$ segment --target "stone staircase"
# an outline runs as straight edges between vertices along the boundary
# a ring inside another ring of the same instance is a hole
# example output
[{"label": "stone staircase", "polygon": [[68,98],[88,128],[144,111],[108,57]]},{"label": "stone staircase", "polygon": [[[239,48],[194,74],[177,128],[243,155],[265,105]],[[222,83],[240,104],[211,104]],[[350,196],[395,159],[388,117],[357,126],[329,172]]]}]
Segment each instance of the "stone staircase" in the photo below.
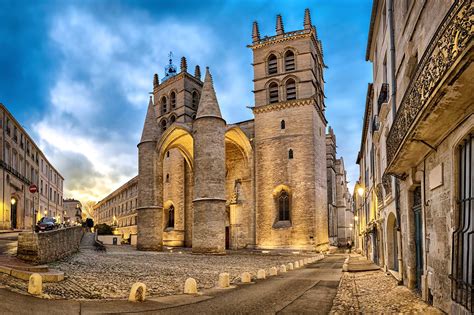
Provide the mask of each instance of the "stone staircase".
[{"label": "stone staircase", "polygon": [[95,233],[87,232],[85,232],[81,240],[80,246],[80,250],[83,249],[95,249]]}]

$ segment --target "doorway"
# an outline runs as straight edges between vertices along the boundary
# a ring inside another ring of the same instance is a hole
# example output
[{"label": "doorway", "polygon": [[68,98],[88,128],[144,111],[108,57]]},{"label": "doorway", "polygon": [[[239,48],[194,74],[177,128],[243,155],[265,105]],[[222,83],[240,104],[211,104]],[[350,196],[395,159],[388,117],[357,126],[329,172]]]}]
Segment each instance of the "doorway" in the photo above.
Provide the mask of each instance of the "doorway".
[{"label": "doorway", "polygon": [[230,249],[230,228],[231,227],[227,226],[225,228],[225,250]]},{"label": "doorway", "polygon": [[15,198],[11,198],[11,203],[10,207],[11,211],[11,227],[12,229],[16,229],[17,227],[17,201]]},{"label": "doorway", "polygon": [[421,277],[423,273],[423,254],[422,233],[423,235],[422,226],[422,215],[421,213],[422,205],[421,186],[417,186],[414,191],[413,196],[413,205],[412,209],[414,213],[415,248],[416,260],[416,288],[419,292],[421,289]]}]

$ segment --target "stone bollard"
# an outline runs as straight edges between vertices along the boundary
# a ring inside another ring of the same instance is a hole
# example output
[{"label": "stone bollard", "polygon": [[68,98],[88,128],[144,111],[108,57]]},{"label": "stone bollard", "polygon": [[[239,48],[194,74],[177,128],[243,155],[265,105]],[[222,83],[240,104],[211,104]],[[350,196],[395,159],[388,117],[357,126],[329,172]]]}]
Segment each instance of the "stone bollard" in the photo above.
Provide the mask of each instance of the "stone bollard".
[{"label": "stone bollard", "polygon": [[294,267],[295,269],[300,268],[300,266],[299,261],[295,261],[294,263]]},{"label": "stone bollard", "polygon": [[197,294],[198,292],[197,287],[197,283],[195,279],[193,278],[190,278],[186,279],[184,287],[184,294]]},{"label": "stone bollard", "polygon": [[131,302],[141,302],[145,301],[146,295],[146,285],[143,283],[137,282],[132,285],[132,286],[128,300]]},{"label": "stone bollard", "polygon": [[294,267],[293,263],[288,263],[287,268],[288,272],[289,271],[294,269]]},{"label": "stone bollard", "polygon": [[244,283],[251,283],[251,276],[249,272],[243,272],[241,275],[241,282]]},{"label": "stone bollard", "polygon": [[281,265],[279,271],[281,272],[279,273],[283,273],[287,272],[286,266],[285,265]]},{"label": "stone bollard", "polygon": [[276,276],[278,273],[277,268],[275,267],[271,267],[269,271],[269,276]]},{"label": "stone bollard", "polygon": [[218,287],[221,288],[228,288],[230,285],[230,277],[229,273],[220,273],[219,276]]},{"label": "stone bollard", "polygon": [[264,269],[259,269],[257,272],[257,279],[266,279],[266,273]]},{"label": "stone bollard", "polygon": [[34,273],[29,277],[28,292],[29,293],[33,295],[41,295],[42,293],[42,277],[41,275],[37,273]]}]

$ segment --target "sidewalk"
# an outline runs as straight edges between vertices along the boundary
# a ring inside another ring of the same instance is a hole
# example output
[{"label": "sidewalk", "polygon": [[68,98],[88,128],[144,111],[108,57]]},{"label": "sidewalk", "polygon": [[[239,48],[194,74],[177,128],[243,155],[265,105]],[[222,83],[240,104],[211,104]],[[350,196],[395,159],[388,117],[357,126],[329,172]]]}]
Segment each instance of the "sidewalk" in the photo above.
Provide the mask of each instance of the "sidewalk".
[{"label": "sidewalk", "polygon": [[379,267],[363,257],[359,255],[351,254],[349,261],[348,268],[349,272],[344,272],[330,314],[363,313],[379,314],[383,313],[387,314],[394,313],[437,314],[443,314],[441,311],[427,304],[417,295],[404,286],[398,285],[398,281],[392,276],[382,271]]}]

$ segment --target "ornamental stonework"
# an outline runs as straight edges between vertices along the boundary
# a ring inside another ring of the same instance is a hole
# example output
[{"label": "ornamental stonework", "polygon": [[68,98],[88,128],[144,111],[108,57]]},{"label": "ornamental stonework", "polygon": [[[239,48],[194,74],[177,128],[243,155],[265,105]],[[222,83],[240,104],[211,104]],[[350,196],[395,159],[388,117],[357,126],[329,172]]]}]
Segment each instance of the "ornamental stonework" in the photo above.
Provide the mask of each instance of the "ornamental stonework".
[{"label": "ornamental stonework", "polygon": [[418,116],[425,108],[428,100],[439,83],[444,76],[471,41],[473,36],[474,30],[473,21],[474,5],[468,0],[463,1],[459,1],[454,7],[438,30],[421,61],[416,74],[414,82],[407,90],[398,111],[394,122],[387,139],[387,158],[389,166],[392,163],[410,128]]}]

